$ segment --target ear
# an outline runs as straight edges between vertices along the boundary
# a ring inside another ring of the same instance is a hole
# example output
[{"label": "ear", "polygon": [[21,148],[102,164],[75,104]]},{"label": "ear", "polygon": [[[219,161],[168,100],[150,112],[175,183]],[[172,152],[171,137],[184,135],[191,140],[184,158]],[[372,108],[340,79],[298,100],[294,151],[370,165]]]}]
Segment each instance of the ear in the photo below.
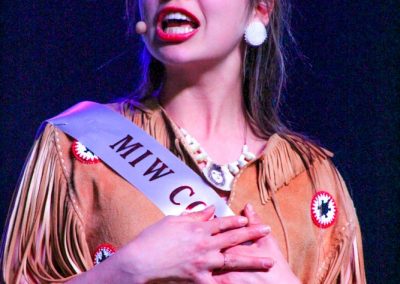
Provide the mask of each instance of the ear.
[{"label": "ear", "polygon": [[270,17],[270,15],[273,9],[274,5],[274,1],[270,0],[261,0],[256,4],[253,15],[253,20],[258,20],[262,22],[265,26],[268,25]]}]

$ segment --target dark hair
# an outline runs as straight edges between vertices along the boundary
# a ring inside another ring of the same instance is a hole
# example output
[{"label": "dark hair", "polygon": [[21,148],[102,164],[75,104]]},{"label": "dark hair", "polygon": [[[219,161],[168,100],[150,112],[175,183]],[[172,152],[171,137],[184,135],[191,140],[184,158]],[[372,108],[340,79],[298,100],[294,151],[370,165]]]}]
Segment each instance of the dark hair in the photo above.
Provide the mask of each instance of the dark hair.
[{"label": "dark hair", "polygon": [[[293,42],[288,20],[290,11],[290,5],[284,0],[249,0],[251,9],[261,2],[265,2],[268,5],[273,5],[269,23],[267,27],[269,36],[267,42],[259,47],[246,46],[244,64],[243,89],[244,103],[248,118],[254,132],[261,138],[267,138],[275,133],[288,133],[288,130],[279,117],[279,109],[282,95],[282,91],[285,84],[286,76],[285,62],[286,60],[286,53],[284,47],[284,37]],[[163,64],[149,54],[145,47],[142,53],[142,77],[141,84],[131,97],[137,101],[142,101],[149,97],[153,96],[160,88],[165,78],[165,70]],[[135,16],[137,12],[137,0],[126,0],[126,12],[128,23],[128,33],[132,34],[135,24]]]}]

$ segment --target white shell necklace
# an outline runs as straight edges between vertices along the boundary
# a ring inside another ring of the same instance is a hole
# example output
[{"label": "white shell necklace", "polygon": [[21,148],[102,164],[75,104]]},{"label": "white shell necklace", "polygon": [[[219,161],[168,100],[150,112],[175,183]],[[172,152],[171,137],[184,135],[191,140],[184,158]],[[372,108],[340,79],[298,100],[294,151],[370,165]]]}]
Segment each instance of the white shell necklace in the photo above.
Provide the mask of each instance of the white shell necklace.
[{"label": "white shell necklace", "polygon": [[242,148],[242,153],[236,161],[227,164],[221,165],[214,163],[210,157],[204,149],[200,145],[198,141],[193,137],[183,128],[179,128],[185,140],[186,144],[189,148],[196,161],[199,165],[206,164],[202,170],[203,174],[208,181],[214,186],[219,189],[225,191],[231,191],[234,178],[234,176],[238,174],[241,168],[256,158],[255,154],[251,153],[247,145],[246,140]]}]

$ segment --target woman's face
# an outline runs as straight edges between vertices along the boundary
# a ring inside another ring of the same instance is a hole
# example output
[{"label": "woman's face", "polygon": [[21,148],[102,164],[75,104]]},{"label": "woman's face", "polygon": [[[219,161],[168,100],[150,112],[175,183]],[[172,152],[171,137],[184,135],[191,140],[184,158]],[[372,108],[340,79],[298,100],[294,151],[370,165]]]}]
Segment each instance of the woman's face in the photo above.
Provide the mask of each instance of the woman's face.
[{"label": "woman's face", "polygon": [[251,14],[249,13],[250,5],[250,0],[173,0],[169,1],[163,0],[140,0],[139,5],[142,18],[146,23],[148,28],[144,38],[147,47],[152,55],[167,66],[217,61],[235,53],[240,52],[240,47],[243,42],[243,35]]},{"label": "woman's face", "polygon": [[216,170],[212,170],[211,172],[211,176],[214,181],[219,184],[223,183],[224,179],[221,173],[222,172],[220,172]]}]

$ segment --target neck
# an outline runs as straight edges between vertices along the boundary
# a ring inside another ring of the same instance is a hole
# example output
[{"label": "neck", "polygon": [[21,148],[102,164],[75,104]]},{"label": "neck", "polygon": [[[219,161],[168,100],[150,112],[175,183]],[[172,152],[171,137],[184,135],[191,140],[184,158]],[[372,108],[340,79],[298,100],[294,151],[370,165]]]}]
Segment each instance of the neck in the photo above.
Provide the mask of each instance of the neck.
[{"label": "neck", "polygon": [[199,140],[206,141],[214,137],[228,136],[235,139],[243,138],[243,132],[245,121],[242,92],[242,65],[237,63],[241,61],[238,53],[237,57],[233,56],[229,57],[215,65],[201,66],[198,65],[192,68],[188,67],[166,67],[167,74],[166,81],[160,94],[160,100],[167,112],[176,123],[181,127],[185,128],[194,136]]}]

